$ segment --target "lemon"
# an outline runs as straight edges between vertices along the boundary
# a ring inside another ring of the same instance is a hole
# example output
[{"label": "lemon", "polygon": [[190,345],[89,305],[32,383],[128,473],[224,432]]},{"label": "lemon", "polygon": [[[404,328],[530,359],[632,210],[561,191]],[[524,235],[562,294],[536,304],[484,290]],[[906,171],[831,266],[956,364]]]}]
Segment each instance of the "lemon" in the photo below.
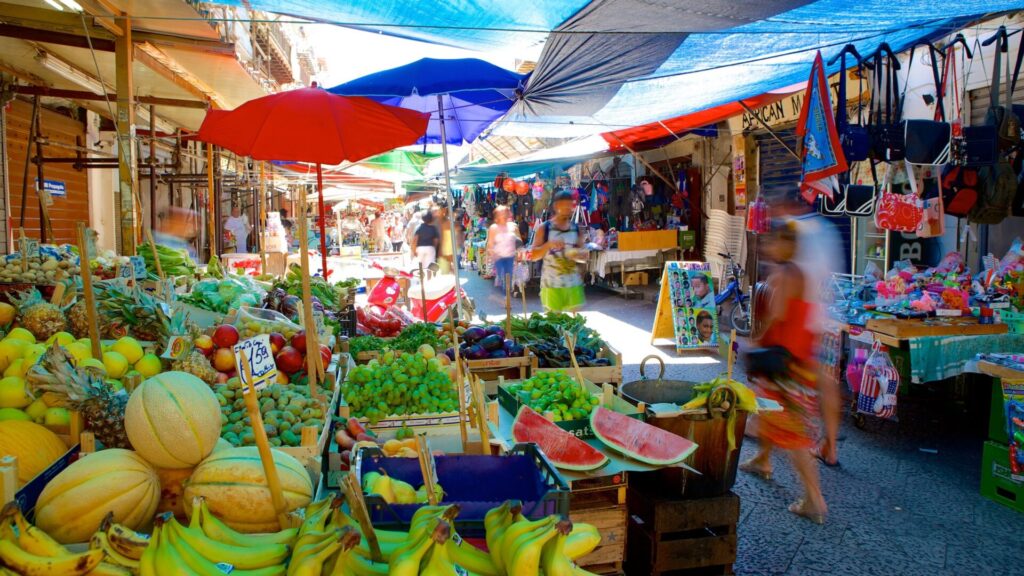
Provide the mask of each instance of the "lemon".
[{"label": "lemon", "polygon": [[7,303],[0,303],[0,325],[5,326],[10,324],[15,319],[17,312],[15,307]]},{"label": "lemon", "polygon": [[29,394],[26,388],[25,382],[22,378],[13,376],[0,379],[0,408],[23,408],[32,403],[33,399]]},{"label": "lemon", "polygon": [[103,374],[107,374],[107,368],[104,362],[98,359],[92,358],[86,358],[78,361],[77,366],[79,368],[94,368],[98,370]]},{"label": "lemon", "polygon": [[63,433],[67,431],[70,425],[70,413],[66,408],[60,407],[54,407],[48,409],[45,414],[43,424],[55,432]]},{"label": "lemon", "polygon": [[37,399],[24,409],[24,412],[34,421],[38,423],[42,421],[49,407],[42,399]]},{"label": "lemon", "polygon": [[75,337],[71,334],[65,331],[61,331],[54,334],[47,339],[46,342],[47,345],[51,345],[56,342],[63,346],[71,343],[76,341]]},{"label": "lemon", "polygon": [[24,347],[22,357],[25,362],[25,370],[37,363],[38,359],[46,352],[47,348],[45,345],[39,344],[31,344]]},{"label": "lemon", "polygon": [[30,343],[35,343],[36,339],[34,335],[26,329],[21,327],[16,327],[10,331],[4,340],[15,339]]},{"label": "lemon", "polygon": [[137,340],[131,337],[125,336],[116,341],[110,349],[123,355],[129,364],[135,364],[143,357],[144,353],[143,349]]},{"label": "lemon", "polygon": [[162,364],[160,358],[154,354],[151,353],[143,355],[135,364],[133,368],[141,374],[143,378],[149,378],[162,372]]},{"label": "lemon", "polygon": [[123,354],[116,351],[111,351],[103,353],[102,361],[107,373],[110,377],[115,379],[120,378],[127,372],[129,365],[128,361]]},{"label": "lemon", "polygon": [[82,361],[92,357],[91,349],[90,346],[83,344],[80,341],[69,344],[65,347],[68,352],[73,358],[73,362],[77,365]]},{"label": "lemon", "polygon": [[6,339],[0,342],[0,368],[6,369],[15,359],[22,357],[24,349],[30,344],[20,339]]},{"label": "lemon", "polygon": [[25,370],[24,359],[20,358],[16,358],[3,372],[3,377],[14,376],[24,378],[25,374]]},{"label": "lemon", "polygon": [[31,421],[31,419],[24,411],[14,408],[0,408],[0,421],[11,420]]},{"label": "lemon", "polygon": [[111,389],[115,391],[124,389],[123,383],[119,380],[107,379],[106,383]]}]

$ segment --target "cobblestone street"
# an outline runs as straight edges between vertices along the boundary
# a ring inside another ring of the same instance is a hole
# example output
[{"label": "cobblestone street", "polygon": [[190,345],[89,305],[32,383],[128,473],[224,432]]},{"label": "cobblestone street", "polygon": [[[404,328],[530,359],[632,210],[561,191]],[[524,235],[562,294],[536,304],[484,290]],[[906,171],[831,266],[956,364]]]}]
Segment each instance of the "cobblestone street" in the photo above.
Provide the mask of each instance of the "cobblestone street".
[{"label": "cobblestone street", "polygon": [[[907,402],[901,398],[899,424],[868,420],[862,430],[853,426],[849,417],[844,417],[839,446],[841,466],[834,468],[821,467],[822,485],[831,510],[826,525],[816,526],[789,513],[786,506],[800,496],[798,480],[782,454],[776,453],[773,481],[765,482],[740,472],[734,491],[742,498],[736,574],[981,575],[1024,574],[1019,562],[1019,550],[1024,538],[1024,515],[984,499],[978,492],[984,423],[972,422],[953,411],[940,412],[924,387]],[[693,353],[679,356],[670,347],[654,347],[649,344],[655,309],[656,286],[649,286],[643,300],[627,300],[604,290],[588,289],[585,313],[589,324],[624,355],[624,382],[638,379],[640,359],[655,353],[666,362],[666,378],[696,381],[707,380],[725,371],[725,363],[715,354]],[[491,315],[504,315],[504,294],[470,270],[466,289],[476,301],[478,311]],[[528,311],[541,311],[535,287],[527,300]],[[970,389],[971,396],[987,404],[989,391],[986,384],[983,390]],[[746,439],[742,459],[749,458],[757,448],[756,440]],[[514,300],[513,312],[522,313],[521,300]],[[649,376],[655,377],[656,363],[648,363]]]}]

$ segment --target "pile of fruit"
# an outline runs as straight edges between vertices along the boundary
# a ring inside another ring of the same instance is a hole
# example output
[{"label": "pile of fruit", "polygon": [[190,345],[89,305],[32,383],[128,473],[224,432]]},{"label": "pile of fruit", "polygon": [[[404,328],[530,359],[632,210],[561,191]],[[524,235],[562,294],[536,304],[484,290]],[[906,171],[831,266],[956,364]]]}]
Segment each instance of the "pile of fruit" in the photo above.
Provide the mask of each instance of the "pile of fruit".
[{"label": "pile of fruit", "polygon": [[[260,410],[265,430],[271,445],[293,447],[301,445],[302,428],[309,427],[322,428],[325,412],[310,398],[308,386],[275,383],[257,392]],[[255,446],[255,439],[246,407],[240,379],[233,376],[223,384],[215,385],[214,390],[221,412],[221,437],[233,446]]]},{"label": "pile of fruit", "polygon": [[51,285],[65,280],[78,274],[80,269],[77,256],[70,246],[40,245],[38,256],[32,256],[26,259],[27,264],[24,268],[20,254],[10,254],[0,260],[0,282],[13,283],[24,283],[42,285]]},{"label": "pile of fruit", "polygon": [[[497,325],[491,325],[484,327],[471,327],[461,332],[460,355],[469,360],[494,359],[500,358],[519,357],[525,355],[525,347],[510,339],[506,339],[504,329]],[[454,360],[455,354],[454,348],[449,348],[446,352],[450,359]]]},{"label": "pile of fruit", "polygon": [[385,417],[417,414],[433,414],[453,411],[458,408],[458,399],[447,369],[436,357],[428,358],[420,352],[413,354],[388,351],[367,364],[352,368],[342,388],[343,397],[354,417],[366,417],[373,425]]},{"label": "pile of fruit", "polygon": [[[236,375],[236,358],[232,347],[241,340],[253,336],[251,331],[260,329],[249,326],[243,328],[247,335],[243,335],[235,325],[223,324],[215,328],[212,335],[201,335],[193,339],[193,347],[207,358],[215,373],[213,378],[216,383],[223,384]],[[300,329],[289,336],[278,332],[270,332],[269,337],[271,348],[278,371],[278,383],[287,384],[305,374],[307,346],[306,332]],[[320,349],[321,358],[325,369],[331,364],[332,352],[328,346],[321,344]],[[181,369],[190,373],[207,372],[200,365]],[[212,384],[206,377],[200,377]],[[261,335],[266,332],[256,332]]]},{"label": "pile of fruit", "polygon": [[594,406],[600,405],[600,397],[588,392],[563,370],[539,373],[524,381],[509,385],[507,389],[522,400],[533,409],[542,414],[551,412],[553,421],[578,420],[588,418]]},{"label": "pile of fruit", "polygon": [[[377,494],[389,504],[424,504],[429,501],[426,486],[422,485],[419,489],[415,489],[412,485],[399,479],[390,477],[384,470],[378,472],[372,471],[362,474],[362,487],[365,494]],[[435,485],[435,492],[439,502],[443,498],[444,492],[440,485]]]},{"label": "pile of fruit", "polygon": [[357,448],[365,446],[379,448],[388,457],[395,457],[418,458],[419,450],[415,437],[415,432],[404,425],[396,431],[395,437],[382,443],[375,433],[371,430],[367,430],[355,417],[348,419],[343,426],[339,426],[335,432],[335,441],[338,446],[341,462],[341,470],[346,472],[350,469],[354,452]]}]

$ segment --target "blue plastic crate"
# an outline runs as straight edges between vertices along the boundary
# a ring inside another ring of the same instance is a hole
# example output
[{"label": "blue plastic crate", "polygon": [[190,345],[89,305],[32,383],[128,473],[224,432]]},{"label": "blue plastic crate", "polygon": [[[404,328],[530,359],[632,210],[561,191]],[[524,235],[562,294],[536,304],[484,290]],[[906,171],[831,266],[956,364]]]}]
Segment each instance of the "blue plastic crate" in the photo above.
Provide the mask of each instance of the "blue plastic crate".
[{"label": "blue plastic crate", "polygon": [[[532,520],[553,514],[568,515],[569,487],[556,470],[534,444],[518,444],[509,453],[502,455],[442,455],[434,458],[439,483],[446,493],[442,503],[458,504],[461,508],[455,523],[461,535],[471,537],[483,534],[483,520],[487,512],[507,500],[520,500],[523,505],[522,515]],[[405,481],[417,488],[423,484],[418,460],[413,458],[387,457],[377,448],[364,447],[357,452],[351,472],[362,482],[362,475],[367,472],[382,470],[394,478]],[[377,495],[366,495],[367,508],[375,526],[407,529],[413,515],[423,504],[389,504]]]}]

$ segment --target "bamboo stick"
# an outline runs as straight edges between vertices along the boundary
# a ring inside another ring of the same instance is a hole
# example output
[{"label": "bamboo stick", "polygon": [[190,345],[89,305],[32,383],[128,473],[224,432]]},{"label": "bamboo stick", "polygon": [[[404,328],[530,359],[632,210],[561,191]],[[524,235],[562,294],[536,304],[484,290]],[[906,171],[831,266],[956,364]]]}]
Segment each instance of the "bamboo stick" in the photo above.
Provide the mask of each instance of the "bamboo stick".
[{"label": "bamboo stick", "polygon": [[244,352],[239,351],[239,361],[242,366],[247,392],[243,394],[255,439],[256,444],[267,480],[268,486],[280,529],[287,529],[291,523],[287,514],[287,507],[278,473],[273,457],[257,401],[257,391],[254,386],[250,366]]},{"label": "bamboo stick", "polygon": [[102,354],[95,299],[92,282],[92,276],[89,264],[89,255],[87,249],[87,229],[84,222],[79,222],[77,226],[77,237],[80,260],[80,270],[87,313],[88,331],[91,342],[93,358],[102,359]]}]

